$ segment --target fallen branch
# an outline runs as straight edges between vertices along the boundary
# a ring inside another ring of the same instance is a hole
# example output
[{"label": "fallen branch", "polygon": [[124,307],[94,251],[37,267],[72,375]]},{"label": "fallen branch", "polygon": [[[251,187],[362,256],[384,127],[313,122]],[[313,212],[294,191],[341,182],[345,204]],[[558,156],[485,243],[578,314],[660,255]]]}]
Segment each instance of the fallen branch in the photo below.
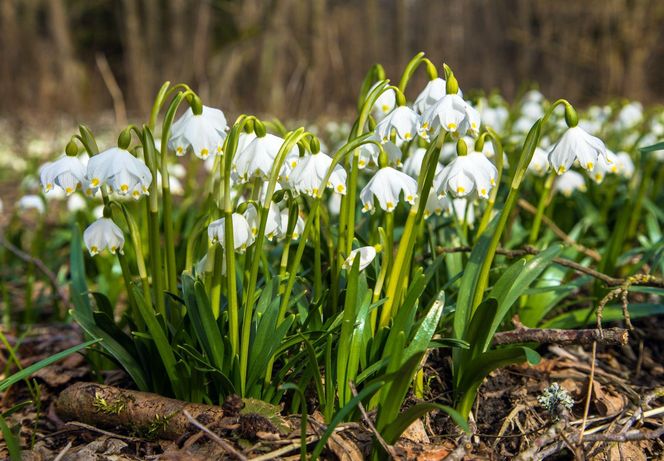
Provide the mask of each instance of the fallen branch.
[{"label": "fallen branch", "polygon": [[583,345],[595,343],[606,345],[625,345],[628,341],[628,330],[622,328],[596,329],[564,330],[566,329],[533,329],[525,327],[519,327],[514,330],[495,333],[493,344],[498,345],[529,343],[566,345],[573,344]]},{"label": "fallen branch", "polygon": [[124,389],[93,383],[76,383],[62,391],[55,404],[56,413],[65,421],[79,421],[88,424],[110,428],[121,427],[129,431],[151,437],[177,440],[185,433],[196,429],[183,412],[185,410],[197,420],[202,421],[209,425],[219,425],[225,414],[221,407],[190,403],[164,397],[154,394]]},{"label": "fallen branch", "polygon": [[238,451],[234,449],[231,445],[198,421],[185,409],[183,409],[182,412],[190,423],[202,431],[209,438],[216,443],[225,451],[230,453],[240,460],[244,461],[248,458]]}]

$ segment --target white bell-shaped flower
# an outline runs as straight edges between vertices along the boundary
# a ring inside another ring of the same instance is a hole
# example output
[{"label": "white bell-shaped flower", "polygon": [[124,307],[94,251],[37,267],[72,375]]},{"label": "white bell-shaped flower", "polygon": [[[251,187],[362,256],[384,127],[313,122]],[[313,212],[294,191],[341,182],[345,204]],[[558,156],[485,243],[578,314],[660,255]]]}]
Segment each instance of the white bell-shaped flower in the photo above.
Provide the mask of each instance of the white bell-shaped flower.
[{"label": "white bell-shaped flower", "polygon": [[[366,143],[359,147],[359,154],[358,165],[359,169],[363,169],[371,163],[378,165],[379,161],[380,149],[375,143]],[[400,148],[394,143],[390,141],[382,142],[381,141],[378,135],[374,134],[370,139],[381,143],[383,149],[387,155],[389,165],[400,165],[403,154]]]},{"label": "white bell-shaped flower", "polygon": [[581,127],[575,126],[567,130],[549,154],[549,161],[551,165],[558,174],[564,173],[571,167],[575,160],[578,160],[581,166],[588,171],[592,171],[597,163],[599,155],[606,159],[606,149],[604,144],[600,139],[593,136],[584,131]]},{"label": "white bell-shaped flower", "polygon": [[606,158],[600,156],[593,170],[589,174],[594,182],[598,184],[602,182],[607,174],[617,174],[619,170],[618,158],[613,152],[607,149],[606,154]]},{"label": "white bell-shaped flower", "polygon": [[381,142],[384,143],[390,140],[393,130],[398,140],[403,141],[411,141],[418,132],[419,116],[413,110],[406,106],[399,106],[381,120],[376,127],[376,132]]},{"label": "white bell-shaped flower", "polygon": [[89,160],[86,175],[89,182],[84,188],[94,191],[103,184],[107,184],[113,191],[121,195],[131,194],[134,199],[138,199],[142,195],[148,195],[148,188],[153,179],[150,171],[143,161],[139,160],[126,150],[115,147],[94,156]]},{"label": "white bell-shaped flower", "polygon": [[117,252],[123,254],[122,249],[125,241],[122,230],[109,218],[102,217],[95,221],[84,231],[83,240],[92,257],[107,249],[113,254]]},{"label": "white bell-shaped flower", "polygon": [[503,131],[509,118],[509,112],[507,108],[502,106],[492,107],[485,105],[479,110],[481,119],[484,124],[499,133]]},{"label": "white bell-shaped flower", "polygon": [[447,197],[443,197],[439,196],[437,192],[432,188],[427,199],[423,216],[426,219],[434,215],[440,215],[447,209],[449,205],[449,201]]},{"label": "white bell-shaped flower", "polygon": [[475,192],[479,197],[487,199],[491,188],[496,185],[497,173],[497,169],[493,164],[484,154],[477,152],[472,152],[468,154],[456,157],[452,162],[443,169],[436,179],[435,183],[439,194],[444,195],[449,192],[456,197],[466,197]]},{"label": "white bell-shaped flower", "polygon": [[[423,165],[422,165],[426,152],[426,148],[418,148],[404,161],[402,171],[412,177],[417,179],[419,176]],[[436,174],[440,173],[442,167],[438,162],[436,165]]]},{"label": "white bell-shaped flower", "polygon": [[626,178],[630,178],[634,175],[635,167],[631,157],[628,153],[624,152],[619,152],[621,153],[616,154],[619,174]]},{"label": "white bell-shaped flower", "polygon": [[70,213],[74,213],[78,211],[86,210],[88,206],[88,202],[86,201],[84,197],[79,194],[73,194],[68,198],[67,203],[67,208]]},{"label": "white bell-shaped flower", "polygon": [[173,149],[179,157],[184,155],[190,147],[196,156],[202,159],[206,159],[211,155],[220,154],[222,150],[228,127],[226,119],[222,111],[208,106],[203,106],[201,114],[195,115],[190,107],[172,126],[171,131],[171,137],[169,141],[169,148]]},{"label": "white bell-shaped flower", "polygon": [[46,164],[40,169],[40,179],[45,193],[47,193],[53,190],[55,186],[60,187],[65,193],[68,196],[81,187],[85,180],[85,168],[78,158],[65,155],[57,160]]},{"label": "white bell-shaped flower", "polygon": [[377,252],[376,248],[373,246],[365,246],[352,250],[342,265],[342,269],[346,270],[350,270],[352,267],[355,259],[359,254],[360,259],[359,266],[359,271],[363,271],[375,259]]},{"label": "white bell-shaped flower", "polygon": [[346,171],[339,165],[335,165],[327,184],[321,184],[328,171],[332,163],[332,158],[322,152],[317,153],[301,157],[297,165],[292,171],[289,178],[289,182],[294,191],[314,197],[318,197],[322,192],[325,187],[331,188],[337,193],[345,195],[346,191]]},{"label": "white bell-shaped flower", "polygon": [[546,151],[540,147],[536,147],[531,160],[527,168],[531,172],[538,176],[543,176],[547,172],[549,168],[548,155]]},{"label": "white bell-shaped flower", "polygon": [[635,127],[639,123],[643,120],[643,107],[641,103],[637,102],[630,102],[621,108],[617,118],[616,124],[619,129],[627,130]]},{"label": "white bell-shaped flower", "polygon": [[557,191],[569,198],[575,190],[586,192],[586,185],[584,177],[580,173],[570,170],[557,177],[553,187],[554,191]]},{"label": "white bell-shaped flower", "polygon": [[[237,213],[232,213],[233,233],[233,240],[234,250],[239,253],[244,253],[249,246],[254,243],[254,236],[250,226],[245,217]],[[210,223],[208,227],[208,234],[209,238],[212,243],[219,243],[223,248],[225,244],[225,218],[221,218]]]},{"label": "white bell-shaped flower", "polygon": [[446,81],[441,78],[437,78],[430,80],[422,91],[417,97],[414,103],[413,108],[417,113],[422,114],[430,107],[440,100],[444,96],[446,95]]},{"label": "white bell-shaped flower", "polygon": [[467,103],[457,94],[447,94],[423,113],[420,130],[423,132],[430,132],[436,135],[441,129],[458,136],[462,136],[469,132],[472,134],[477,133],[480,127],[479,113]]},{"label": "white bell-shaped flower", "polygon": [[[396,94],[393,89],[389,88],[380,94],[376,100],[372,108],[372,114],[376,120],[381,120],[395,108],[396,104]],[[367,94],[370,94],[380,82],[377,82],[370,88]]]},{"label": "white bell-shaped flower", "polygon": [[362,212],[374,212],[374,196],[378,201],[380,208],[387,212],[393,212],[399,202],[401,193],[403,193],[403,199],[410,204],[414,205],[417,198],[417,181],[406,174],[391,167],[385,167],[378,170],[363,189],[360,194],[360,198],[363,204]]},{"label": "white bell-shaped flower", "polygon": [[[306,224],[302,217],[298,214],[292,234],[291,241],[295,241],[299,239],[303,232]],[[284,208],[286,209],[281,210],[281,227],[283,231],[282,237],[285,237],[288,228],[289,220],[289,212],[288,208]]]},{"label": "white bell-shaped flower", "polygon": [[[265,236],[271,241],[276,238],[280,238],[282,233],[282,227],[281,216],[279,208],[274,202],[271,202],[269,208],[265,230]],[[255,206],[253,204],[248,206],[246,210],[243,214],[249,224],[254,239],[258,234],[260,223],[258,214]]]},{"label": "white bell-shaped flower", "polygon": [[[235,173],[241,182],[246,182],[255,177],[265,179],[269,178],[277,155],[284,142],[283,138],[268,133],[262,137],[257,137],[247,143],[243,149],[239,151],[239,145],[233,160]],[[288,155],[297,155],[298,151],[296,146]]]},{"label": "white bell-shaped flower", "polygon": [[475,208],[473,201],[462,198],[455,198],[448,202],[447,213],[455,217],[459,223],[468,224],[472,229],[475,219]]},{"label": "white bell-shaped flower", "polygon": [[16,207],[21,211],[25,211],[34,210],[41,214],[45,213],[45,206],[44,201],[41,197],[37,195],[29,194],[21,197],[16,203]]}]

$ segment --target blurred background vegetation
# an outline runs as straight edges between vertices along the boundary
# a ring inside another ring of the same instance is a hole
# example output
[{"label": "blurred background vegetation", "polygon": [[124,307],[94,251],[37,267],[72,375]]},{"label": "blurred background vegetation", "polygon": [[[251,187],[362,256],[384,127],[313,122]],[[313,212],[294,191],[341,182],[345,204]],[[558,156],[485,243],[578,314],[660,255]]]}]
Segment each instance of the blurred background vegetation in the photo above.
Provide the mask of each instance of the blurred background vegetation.
[{"label": "blurred background vegetation", "polygon": [[189,82],[207,102],[233,114],[248,112],[303,119],[339,116],[352,110],[361,80],[371,64],[380,61],[394,80],[411,55],[422,50],[439,66],[445,61],[452,66],[464,89],[498,90],[511,99],[528,83],[535,83],[549,99],[564,95],[575,103],[602,102],[621,96],[647,102],[662,101],[664,86],[660,64],[664,58],[664,0],[652,0],[244,0],[0,0],[0,114],[20,123],[67,113],[81,118],[113,108],[117,124],[134,115],[146,116],[153,95],[164,80]]}]

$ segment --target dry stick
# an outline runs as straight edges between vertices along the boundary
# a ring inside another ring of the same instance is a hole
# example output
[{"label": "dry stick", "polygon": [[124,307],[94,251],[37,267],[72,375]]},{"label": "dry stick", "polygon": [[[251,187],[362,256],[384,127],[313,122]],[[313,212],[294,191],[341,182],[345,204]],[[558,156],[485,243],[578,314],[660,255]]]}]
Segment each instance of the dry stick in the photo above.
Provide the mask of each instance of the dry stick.
[{"label": "dry stick", "polygon": [[202,424],[197,421],[186,409],[183,409],[182,412],[186,417],[190,423],[202,431],[212,440],[220,446],[226,451],[230,453],[242,461],[246,461],[248,458],[234,448],[227,442],[220,437]]},{"label": "dry stick", "polygon": [[95,57],[97,66],[104,82],[111,96],[113,103],[115,115],[115,121],[118,126],[123,126],[127,125],[127,114],[123,94],[113,74],[107,59],[103,53],[97,53]]},{"label": "dry stick", "polygon": [[[629,280],[625,279],[612,277],[588,267],[582,265],[569,259],[557,257],[551,261],[557,264],[591,276],[602,281],[608,286],[614,287],[623,285]],[[528,255],[536,255],[541,252],[533,247],[527,246],[521,249],[509,250],[498,248],[495,253],[510,258],[516,258]],[[656,287],[664,287],[664,280],[652,276],[648,276],[636,281],[630,285],[636,285]],[[460,246],[451,248],[439,247],[436,248],[436,253],[441,254],[465,252],[471,252],[473,248],[469,246]],[[644,273],[639,275],[644,276]],[[638,275],[633,277],[638,278]]]},{"label": "dry stick", "polygon": [[[395,451],[393,447],[387,443],[376,429],[374,425],[361,402],[359,402],[358,406],[365,422],[380,444],[383,448],[389,455],[391,459],[398,459]],[[351,390],[353,397],[357,397],[357,391],[353,383],[349,381],[349,386]]]},{"label": "dry stick", "polygon": [[66,445],[58,454],[54,460],[55,461],[61,461],[72,446],[73,442],[70,440]]},{"label": "dry stick", "polygon": [[[250,461],[264,461],[276,459],[280,457],[301,447],[301,443],[299,439],[296,441],[294,441],[285,446],[275,450],[256,457],[252,457]],[[319,440],[319,436],[315,435],[311,435],[306,440],[307,445],[315,441]]]},{"label": "dry stick", "polygon": [[24,252],[5,239],[4,235],[0,232],[0,244],[17,257],[28,264],[32,264],[48,278],[53,290],[61,300],[64,306],[69,306],[69,300],[64,291],[60,289],[59,283],[55,274],[45,265],[43,261],[30,255],[30,254]]},{"label": "dry stick", "polygon": [[[554,232],[554,234],[566,243],[598,262],[601,260],[601,256],[597,251],[588,248],[580,244],[556,225],[551,219],[545,216],[542,216],[542,222]],[[532,214],[537,214],[537,208],[523,199],[518,199],[518,206]]]},{"label": "dry stick", "polygon": [[579,430],[579,434],[578,445],[581,445],[582,441],[583,441],[584,433],[587,422],[590,404],[592,396],[593,382],[594,384],[595,366],[596,358],[597,342],[593,342],[592,344],[591,367],[588,385],[588,391],[584,408],[583,418],[582,423]]},{"label": "dry stick", "polygon": [[66,426],[74,426],[83,429],[95,432],[111,437],[132,442],[144,442],[145,440],[140,438],[119,434],[101,429],[94,426],[77,421],[71,421],[66,423]]},{"label": "dry stick", "polygon": [[566,330],[564,329],[540,329],[520,327],[514,330],[501,332],[496,333],[493,340],[494,345],[516,344],[525,343],[552,344],[566,345],[573,344],[585,345],[597,342],[606,345],[625,345],[628,341],[628,330],[621,328],[613,328],[601,330],[597,329]]}]

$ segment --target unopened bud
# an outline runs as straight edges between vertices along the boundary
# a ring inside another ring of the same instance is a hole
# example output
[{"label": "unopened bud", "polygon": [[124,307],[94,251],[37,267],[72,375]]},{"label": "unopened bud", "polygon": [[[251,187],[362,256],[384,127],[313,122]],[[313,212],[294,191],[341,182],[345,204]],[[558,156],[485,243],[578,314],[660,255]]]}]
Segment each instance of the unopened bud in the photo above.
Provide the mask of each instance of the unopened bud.
[{"label": "unopened bud", "polygon": [[314,136],[313,136],[310,141],[310,149],[312,154],[316,154],[321,151],[320,150],[320,142],[318,138]]},{"label": "unopened bud", "polygon": [[265,126],[260,120],[255,120],[254,125],[254,131],[258,138],[259,137],[265,137],[267,133]]},{"label": "unopened bud", "polygon": [[457,94],[459,90],[459,87],[458,82],[453,73],[450,73],[446,80],[446,93],[449,94]]},{"label": "unopened bud", "polygon": [[467,147],[466,143],[463,139],[459,139],[457,143],[456,149],[458,157],[459,156],[463,156],[467,155]]},{"label": "unopened bud", "polygon": [[75,157],[78,155],[79,149],[78,151],[78,146],[74,140],[72,138],[67,144],[65,150],[65,152],[67,156]]},{"label": "unopened bud", "polygon": [[127,150],[131,142],[131,129],[128,127],[121,131],[120,135],[118,137],[118,147],[121,149]]},{"label": "unopened bud", "polygon": [[565,104],[565,119],[567,126],[571,128],[577,126],[578,124],[578,116],[576,110],[570,105],[572,104]]},{"label": "unopened bud", "polygon": [[203,110],[203,107],[201,99],[196,95],[192,95],[189,101],[190,106],[194,115],[201,115]]}]

